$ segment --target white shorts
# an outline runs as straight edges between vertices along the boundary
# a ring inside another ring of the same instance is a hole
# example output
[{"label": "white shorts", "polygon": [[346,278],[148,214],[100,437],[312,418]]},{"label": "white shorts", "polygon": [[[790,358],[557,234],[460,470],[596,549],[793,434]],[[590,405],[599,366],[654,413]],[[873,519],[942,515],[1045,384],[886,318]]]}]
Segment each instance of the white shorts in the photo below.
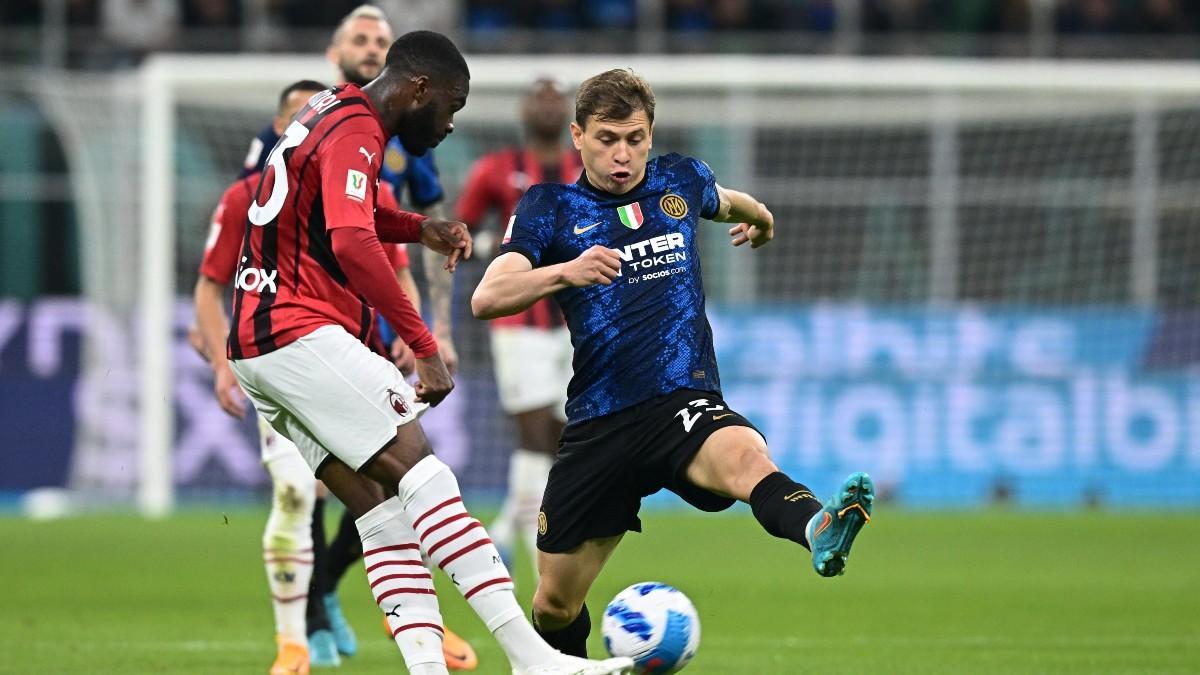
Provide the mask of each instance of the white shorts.
[{"label": "white shorts", "polygon": [[330,454],[357,470],[382,450],[395,436],[397,427],[417,419],[429,406],[415,401],[415,392],[392,363],[373,352],[339,326],[326,325],[271,353],[231,362],[232,370],[258,411],[279,433],[293,442],[315,473]]},{"label": "white shorts", "polygon": [[513,415],[551,406],[559,418],[565,420],[565,406],[567,398],[567,388],[571,378],[573,349],[568,328],[542,329],[523,327],[500,327],[491,329],[491,343],[500,403],[505,412]]}]

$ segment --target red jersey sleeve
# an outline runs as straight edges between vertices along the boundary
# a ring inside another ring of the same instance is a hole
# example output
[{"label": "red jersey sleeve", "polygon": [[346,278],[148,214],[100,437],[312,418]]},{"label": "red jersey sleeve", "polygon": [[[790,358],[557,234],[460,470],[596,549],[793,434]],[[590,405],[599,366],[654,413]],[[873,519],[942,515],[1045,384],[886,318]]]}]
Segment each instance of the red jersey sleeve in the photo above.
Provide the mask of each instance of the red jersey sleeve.
[{"label": "red jersey sleeve", "polygon": [[253,194],[253,187],[257,182],[260,174],[256,173],[239,180],[226,189],[214,212],[199,273],[204,276],[223,285],[229,284],[234,277],[244,237],[248,211]]},{"label": "red jersey sleeve", "polygon": [[476,162],[471,168],[456,206],[457,217],[474,231],[479,227],[489,208],[496,204],[495,185],[496,176],[500,174],[496,165],[496,155],[487,155]]},{"label": "red jersey sleeve", "polygon": [[375,224],[374,212],[378,190],[378,177],[382,142],[379,133],[372,133],[367,127],[366,117],[349,119],[343,126],[350,127],[361,119],[363,123],[341,133],[331,134],[318,151],[321,176],[321,191],[327,230],[351,227],[374,230]]}]

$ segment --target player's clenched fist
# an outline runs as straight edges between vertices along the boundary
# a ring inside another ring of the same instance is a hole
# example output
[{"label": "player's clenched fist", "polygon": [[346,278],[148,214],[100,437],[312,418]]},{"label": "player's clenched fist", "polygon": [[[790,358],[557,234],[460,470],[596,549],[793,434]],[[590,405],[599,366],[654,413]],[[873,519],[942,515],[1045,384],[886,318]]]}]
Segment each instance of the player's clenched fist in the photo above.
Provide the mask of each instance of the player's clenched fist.
[{"label": "player's clenched fist", "polygon": [[470,258],[473,244],[471,236],[466,225],[460,222],[429,218],[422,223],[421,232],[421,244],[447,257],[445,269],[453,273],[459,260]]},{"label": "player's clenched fist", "polygon": [[435,406],[443,400],[454,388],[454,384],[440,356],[436,355],[425,358],[417,359],[415,368],[419,380],[415,386],[416,400]]},{"label": "player's clenched fist", "polygon": [[620,256],[615,250],[599,245],[594,245],[574,260],[566,264],[563,271],[565,280],[572,287],[583,287],[598,284],[610,284],[620,274],[621,264]]}]

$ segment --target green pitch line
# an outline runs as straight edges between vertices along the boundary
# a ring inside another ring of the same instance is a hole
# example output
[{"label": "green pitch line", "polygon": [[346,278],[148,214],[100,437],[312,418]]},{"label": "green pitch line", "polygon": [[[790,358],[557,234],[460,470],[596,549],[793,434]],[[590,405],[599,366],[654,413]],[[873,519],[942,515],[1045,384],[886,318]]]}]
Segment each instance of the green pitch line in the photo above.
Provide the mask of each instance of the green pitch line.
[{"label": "green pitch line", "polygon": [[[620,588],[637,581],[660,580],[688,592],[700,612],[703,634],[699,653],[687,675],[864,672],[899,674],[1021,674],[1197,673],[1200,667],[1200,515],[953,513],[896,512],[881,503],[856,545],[844,578],[819,579],[800,548],[762,535],[748,513],[719,516],[653,514],[645,519],[645,535],[629,534],[592,594],[593,617]],[[265,511],[220,512],[192,512],[155,524],[128,517],[93,517],[46,523],[1,518],[0,673],[265,673],[273,656],[271,616],[259,546]],[[336,672],[358,675],[402,673],[403,665],[382,627],[362,576],[353,570],[341,589],[345,611],[359,632],[361,653]],[[498,648],[443,578],[443,609],[451,627],[475,643],[485,675],[508,673]],[[525,602],[533,588],[523,567],[518,593]],[[596,628],[591,648],[596,655],[602,649]]]}]

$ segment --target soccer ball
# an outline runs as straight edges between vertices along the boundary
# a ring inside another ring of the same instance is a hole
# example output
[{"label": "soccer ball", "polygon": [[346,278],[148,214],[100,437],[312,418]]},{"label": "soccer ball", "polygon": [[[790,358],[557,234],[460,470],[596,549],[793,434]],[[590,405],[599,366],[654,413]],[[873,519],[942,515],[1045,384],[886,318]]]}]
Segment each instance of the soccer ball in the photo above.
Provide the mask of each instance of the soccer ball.
[{"label": "soccer ball", "polygon": [[606,648],[613,657],[631,657],[635,663],[634,673],[645,675],[674,673],[684,668],[696,654],[700,638],[700,625],[698,615],[691,601],[679,590],[663,583],[647,582],[633,585],[620,592],[607,606],[602,621],[602,631]]}]

